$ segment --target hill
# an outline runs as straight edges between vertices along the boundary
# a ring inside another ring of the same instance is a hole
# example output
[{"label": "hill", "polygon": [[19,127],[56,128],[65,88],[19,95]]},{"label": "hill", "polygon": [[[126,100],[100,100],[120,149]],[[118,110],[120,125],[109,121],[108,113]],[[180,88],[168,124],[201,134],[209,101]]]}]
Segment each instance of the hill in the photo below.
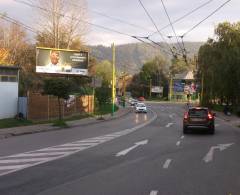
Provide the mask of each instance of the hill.
[{"label": "hill", "polygon": [[[126,68],[127,72],[134,73],[138,72],[139,70],[145,62],[152,59],[156,56],[161,55],[169,62],[170,62],[171,56],[167,45],[162,43],[159,44],[163,47],[160,47],[156,48],[146,44],[142,43],[131,43],[129,44],[117,45],[116,48],[116,66],[118,70],[123,71],[125,67]],[[112,57],[112,52],[111,47],[107,47],[100,45],[96,46],[90,46],[90,56],[97,58],[99,60],[103,60],[107,59],[111,61]],[[197,54],[200,47],[200,46],[204,44],[203,42],[185,42],[185,47],[188,53],[187,52],[188,57],[192,57]]]}]

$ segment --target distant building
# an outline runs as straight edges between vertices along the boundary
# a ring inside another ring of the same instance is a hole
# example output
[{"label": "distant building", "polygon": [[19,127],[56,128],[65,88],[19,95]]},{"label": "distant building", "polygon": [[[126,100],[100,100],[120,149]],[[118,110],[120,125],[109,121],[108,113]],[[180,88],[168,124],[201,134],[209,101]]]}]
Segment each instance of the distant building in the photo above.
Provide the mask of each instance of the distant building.
[{"label": "distant building", "polygon": [[18,110],[17,111],[18,105],[18,92],[19,68],[14,66],[8,66],[0,65],[0,119],[7,118],[11,118],[13,117],[17,114]]}]

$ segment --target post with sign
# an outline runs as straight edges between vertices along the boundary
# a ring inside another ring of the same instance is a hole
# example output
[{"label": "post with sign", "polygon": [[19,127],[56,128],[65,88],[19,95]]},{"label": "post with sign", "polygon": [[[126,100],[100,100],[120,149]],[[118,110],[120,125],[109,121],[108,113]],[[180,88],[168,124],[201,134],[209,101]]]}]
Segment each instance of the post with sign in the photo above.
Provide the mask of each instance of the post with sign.
[{"label": "post with sign", "polygon": [[112,116],[114,115],[115,101],[115,95],[116,97],[115,90],[115,47],[113,42],[112,47]]}]

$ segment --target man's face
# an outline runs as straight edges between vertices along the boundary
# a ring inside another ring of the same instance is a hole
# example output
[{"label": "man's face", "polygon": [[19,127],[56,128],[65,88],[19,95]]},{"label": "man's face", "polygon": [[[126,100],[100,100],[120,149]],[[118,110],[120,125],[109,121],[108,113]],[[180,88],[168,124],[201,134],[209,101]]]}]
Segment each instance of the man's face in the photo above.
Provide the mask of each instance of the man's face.
[{"label": "man's face", "polygon": [[59,59],[59,52],[55,51],[53,51],[53,53],[52,51],[50,55],[51,63],[56,65],[58,63]]}]

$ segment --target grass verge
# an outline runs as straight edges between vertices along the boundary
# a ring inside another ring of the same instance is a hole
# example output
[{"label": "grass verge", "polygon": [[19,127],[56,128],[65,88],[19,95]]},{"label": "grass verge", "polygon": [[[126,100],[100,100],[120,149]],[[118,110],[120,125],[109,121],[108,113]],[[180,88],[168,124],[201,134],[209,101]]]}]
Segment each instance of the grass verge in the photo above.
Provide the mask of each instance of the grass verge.
[{"label": "grass verge", "polygon": [[[86,114],[82,115],[77,115],[66,118],[62,120],[56,120],[38,121],[34,121],[23,119],[8,118],[6,119],[0,119],[0,129],[7,128],[17,127],[24,126],[34,125],[41,124],[45,124],[52,123],[54,127],[55,126],[56,126],[64,128],[70,127],[67,125],[67,121],[79,120],[85,118],[92,116],[94,116],[90,114]],[[107,104],[100,107],[96,108],[94,115],[103,115],[108,114],[112,112],[112,104]],[[119,108],[115,105],[114,111],[116,112]]]},{"label": "grass verge", "polygon": [[29,120],[21,119],[9,118],[7,119],[0,119],[0,128],[8,128],[22,126],[33,125],[33,122]]},{"label": "grass verge", "polygon": [[68,128],[69,127],[65,120],[58,120],[54,121],[52,126],[55,126],[63,128]]}]

